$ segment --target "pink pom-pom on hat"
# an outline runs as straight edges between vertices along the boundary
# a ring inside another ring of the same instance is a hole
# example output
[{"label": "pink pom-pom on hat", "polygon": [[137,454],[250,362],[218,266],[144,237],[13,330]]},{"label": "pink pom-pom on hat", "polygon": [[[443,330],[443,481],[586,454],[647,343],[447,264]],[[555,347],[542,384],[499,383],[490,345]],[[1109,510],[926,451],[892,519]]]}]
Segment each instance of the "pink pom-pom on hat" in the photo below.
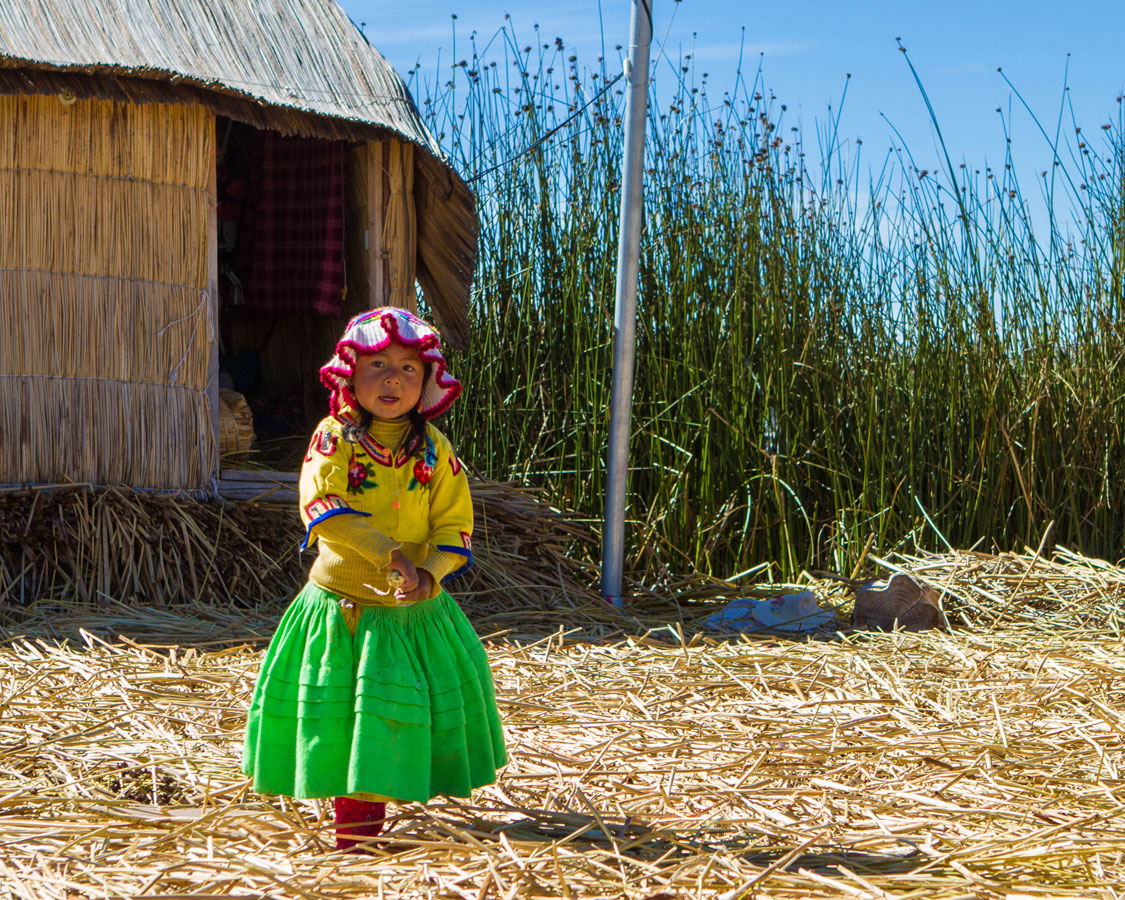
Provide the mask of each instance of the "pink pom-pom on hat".
[{"label": "pink pom-pom on hat", "polygon": [[354,375],[357,357],[381,352],[393,342],[418,351],[420,360],[431,365],[430,377],[426,380],[420,400],[420,412],[428,419],[444,413],[462,392],[462,384],[450,375],[440,349],[440,332],[405,309],[382,307],[362,313],[350,321],[341,340],[337,343],[334,357],[320,369],[321,382],[331,391],[330,408],[333,415],[339,416],[345,406],[358,410],[359,405],[352,391],[350,382]]}]

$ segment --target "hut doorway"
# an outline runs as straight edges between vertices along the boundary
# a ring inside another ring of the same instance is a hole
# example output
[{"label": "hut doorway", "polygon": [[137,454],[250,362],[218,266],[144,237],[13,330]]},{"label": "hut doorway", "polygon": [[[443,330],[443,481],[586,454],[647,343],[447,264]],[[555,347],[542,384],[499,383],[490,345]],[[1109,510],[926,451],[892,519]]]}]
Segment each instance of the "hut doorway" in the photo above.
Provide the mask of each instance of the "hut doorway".
[{"label": "hut doorway", "polygon": [[327,411],[326,393],[319,387],[318,368],[329,358],[347,320],[369,303],[366,290],[350,291],[348,239],[357,205],[350,201],[354,184],[353,145],[340,141],[285,136],[221,117],[216,120],[217,200],[216,223],[219,299],[220,454],[222,470],[246,468],[286,471],[298,470],[310,429]]}]

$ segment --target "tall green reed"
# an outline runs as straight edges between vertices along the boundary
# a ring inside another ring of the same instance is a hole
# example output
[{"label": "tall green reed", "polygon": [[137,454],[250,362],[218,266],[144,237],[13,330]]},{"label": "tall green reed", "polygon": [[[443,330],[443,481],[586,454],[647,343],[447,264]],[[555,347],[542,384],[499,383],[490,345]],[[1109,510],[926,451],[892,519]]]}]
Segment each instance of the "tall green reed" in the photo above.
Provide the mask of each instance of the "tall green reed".
[{"label": "tall green reed", "polygon": [[[1125,386],[1125,143],[1120,115],[1088,138],[1076,122],[1048,140],[1057,163],[1039,179],[1045,214],[1037,220],[1017,178],[1014,148],[1002,168],[920,170],[905,151],[892,151],[865,176],[860,144],[841,141],[836,114],[817,132],[815,159],[758,72],[717,95],[685,56],[669,86],[656,83],[648,128],[630,492],[629,564],[650,580],[694,568],[726,578],[749,571],[777,579],[811,568],[850,572],[868,549],[1035,545],[1053,521],[1052,539],[1113,558],[1121,553],[1125,449],[1120,408]],[[602,59],[591,72],[558,39],[521,44],[508,29],[431,79],[419,68],[411,77],[428,122],[477,192],[483,231],[473,305],[474,345],[455,360],[470,387],[449,422],[468,458],[491,478],[516,478],[541,487],[546,497],[598,521],[602,513],[620,177],[623,91]]]}]

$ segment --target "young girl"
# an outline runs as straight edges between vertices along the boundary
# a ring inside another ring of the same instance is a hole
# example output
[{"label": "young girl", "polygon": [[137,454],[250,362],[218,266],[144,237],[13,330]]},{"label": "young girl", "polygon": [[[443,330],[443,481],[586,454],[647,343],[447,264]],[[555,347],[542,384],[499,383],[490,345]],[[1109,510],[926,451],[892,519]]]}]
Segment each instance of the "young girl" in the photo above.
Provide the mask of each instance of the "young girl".
[{"label": "young girl", "polygon": [[348,849],[381,831],[387,800],[424,802],[439,794],[467,797],[473,788],[492,782],[506,755],[486,653],[464,614],[440,585],[443,578],[465,571],[471,564],[472,509],[466,474],[446,438],[426,420],[445,411],[460,394],[462,385],[448,374],[437,331],[403,309],[381,308],[353,318],[320,377],[331,392],[331,415],[319,424],[307,452],[300,479],[301,517],[307,529],[304,547],[316,542],[320,548],[306,585],[287,610],[266,653],[249,711],[242,767],[258,791],[307,798],[335,797],[337,849]]}]

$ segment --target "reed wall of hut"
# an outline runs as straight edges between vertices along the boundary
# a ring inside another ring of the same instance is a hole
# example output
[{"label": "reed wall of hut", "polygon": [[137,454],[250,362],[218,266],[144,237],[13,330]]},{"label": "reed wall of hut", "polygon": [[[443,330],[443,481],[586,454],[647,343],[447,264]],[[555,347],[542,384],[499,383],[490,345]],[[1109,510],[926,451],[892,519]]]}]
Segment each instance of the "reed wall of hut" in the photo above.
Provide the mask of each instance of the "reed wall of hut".
[{"label": "reed wall of hut", "polygon": [[215,145],[214,114],[200,105],[139,104],[61,95],[0,96],[0,483],[88,482],[146,488],[198,489],[206,486],[217,468],[214,360],[213,257]]}]

